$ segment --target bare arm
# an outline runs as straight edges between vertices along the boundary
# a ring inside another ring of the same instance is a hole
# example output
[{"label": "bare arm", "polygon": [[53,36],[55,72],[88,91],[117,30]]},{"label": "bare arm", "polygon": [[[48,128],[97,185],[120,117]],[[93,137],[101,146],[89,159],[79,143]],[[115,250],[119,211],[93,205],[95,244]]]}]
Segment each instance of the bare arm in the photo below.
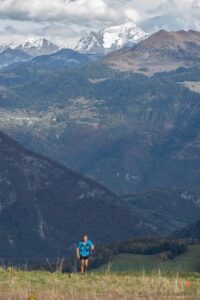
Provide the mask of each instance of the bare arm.
[{"label": "bare arm", "polygon": [[76,250],[77,258],[80,258],[80,251],[78,247]]},{"label": "bare arm", "polygon": [[91,243],[90,252],[92,256],[92,253],[94,249],[94,245],[95,244]]}]

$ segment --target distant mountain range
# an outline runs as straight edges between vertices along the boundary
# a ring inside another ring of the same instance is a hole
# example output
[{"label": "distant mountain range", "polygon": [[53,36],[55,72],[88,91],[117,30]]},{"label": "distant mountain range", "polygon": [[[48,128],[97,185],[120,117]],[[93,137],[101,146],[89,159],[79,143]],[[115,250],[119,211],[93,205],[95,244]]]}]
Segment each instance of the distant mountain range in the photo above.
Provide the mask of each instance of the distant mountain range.
[{"label": "distant mountain range", "polygon": [[86,53],[106,53],[120,49],[124,47],[131,47],[147,37],[148,34],[141,30],[136,24],[132,23],[126,23],[121,25],[109,27],[101,31],[97,32],[93,31],[83,37],[78,43],[75,48],[75,50]]},{"label": "distant mountain range", "polygon": [[40,65],[44,65],[47,67],[57,68],[65,66],[65,65],[70,66],[79,64],[83,64],[100,59],[102,56],[97,53],[91,54],[84,54],[79,52],[72,49],[63,48],[61,49],[57,46],[49,41],[44,39],[38,40],[30,40],[23,43],[11,43],[0,47],[0,68],[4,68],[13,64],[25,62],[29,62],[32,64]]},{"label": "distant mountain range", "polygon": [[[84,63],[101,58],[101,56],[106,54],[106,53],[120,49],[124,47],[131,47],[135,45],[140,41],[146,38],[148,35],[144,32],[136,25],[133,23],[126,23],[122,25],[110,27],[98,32],[92,32],[82,38],[74,48],[75,49],[61,49],[55,44],[45,38],[37,39],[30,38],[22,42],[14,42],[3,45],[0,46],[0,68],[16,63],[28,61],[33,57],[32,63],[43,64],[54,67],[58,67],[63,65],[72,65]],[[84,54],[88,54],[84,58]]]},{"label": "distant mountain range", "polygon": [[[136,44],[143,39],[147,37],[147,34],[139,28],[136,24],[132,23],[127,23],[117,26],[109,27],[101,31],[97,32],[91,32],[87,34],[74,46],[74,50],[85,53],[90,54],[104,54],[108,52],[123,48],[132,46]],[[60,50],[60,47],[48,40],[44,38],[37,39],[30,38],[26,40],[21,42],[13,42],[0,46],[0,53],[8,49],[19,50],[24,52],[34,57],[44,55],[49,55],[54,53]]]},{"label": "distant mountain range", "polygon": [[[43,63],[49,65],[71,65],[84,63],[101,58],[96,55],[111,52],[104,60],[104,63],[111,67],[124,71],[132,71],[147,74],[153,74],[153,73],[173,70],[183,66],[189,66],[193,63],[198,62],[200,53],[200,33],[192,30],[186,31],[169,32],[162,30],[150,36],[145,33],[133,23],[127,23],[122,25],[111,27],[99,32],[93,32],[81,39],[75,48],[76,51],[69,49],[59,49],[59,47],[46,39],[32,40],[28,40],[22,43],[13,43],[0,47],[0,68],[13,63],[28,61],[32,57],[37,56],[38,58],[34,59],[32,63]],[[77,52],[86,53],[94,56],[84,56]]]}]

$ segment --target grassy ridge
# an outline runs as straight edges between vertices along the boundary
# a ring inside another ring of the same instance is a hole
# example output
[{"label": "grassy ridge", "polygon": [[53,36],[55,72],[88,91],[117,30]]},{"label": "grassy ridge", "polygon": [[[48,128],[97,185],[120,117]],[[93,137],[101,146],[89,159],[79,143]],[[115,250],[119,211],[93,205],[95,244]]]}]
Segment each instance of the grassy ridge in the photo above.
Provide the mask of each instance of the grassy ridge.
[{"label": "grassy ridge", "polygon": [[3,300],[47,300],[82,299],[80,300],[89,299],[125,299],[162,299],[175,299],[176,297],[179,299],[200,299],[200,275],[193,273],[185,275],[173,274],[167,274],[156,272],[147,274],[140,272],[130,273],[88,274],[88,276],[83,277],[77,273],[73,275],[58,273],[36,272],[27,272],[12,270],[0,270],[0,299]]},{"label": "grassy ridge", "polygon": [[141,270],[150,271],[154,271],[160,269],[161,271],[192,272],[200,272],[200,245],[194,245],[189,247],[187,252],[178,256],[174,259],[161,260],[159,255],[148,255],[126,254],[115,255],[110,265],[103,266],[98,269],[100,271],[104,271],[109,268],[109,270],[114,272],[121,271],[143,271]]}]

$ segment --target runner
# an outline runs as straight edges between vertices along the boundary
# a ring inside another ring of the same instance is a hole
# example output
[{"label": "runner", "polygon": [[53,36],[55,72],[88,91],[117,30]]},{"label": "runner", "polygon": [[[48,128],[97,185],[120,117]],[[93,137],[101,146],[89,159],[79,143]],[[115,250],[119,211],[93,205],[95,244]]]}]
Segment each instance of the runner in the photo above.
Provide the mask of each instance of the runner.
[{"label": "runner", "polygon": [[89,257],[94,249],[94,247],[93,243],[89,240],[87,235],[85,234],[84,234],[81,241],[77,243],[77,257],[80,261],[80,271],[82,275],[85,275],[88,267],[89,261]]}]

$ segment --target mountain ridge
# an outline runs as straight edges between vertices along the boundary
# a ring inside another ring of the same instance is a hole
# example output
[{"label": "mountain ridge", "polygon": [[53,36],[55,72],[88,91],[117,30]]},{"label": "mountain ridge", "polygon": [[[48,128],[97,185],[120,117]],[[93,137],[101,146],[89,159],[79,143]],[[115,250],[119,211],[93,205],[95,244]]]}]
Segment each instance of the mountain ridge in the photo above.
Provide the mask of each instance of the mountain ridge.
[{"label": "mountain ridge", "polygon": [[38,56],[34,58],[29,62],[32,64],[36,64],[41,66],[46,65],[59,68],[60,66],[62,67],[65,65],[70,65],[70,66],[74,65],[85,64],[90,62],[90,60],[89,56],[80,53],[72,49],[64,48],[63,48],[54,53],[46,55]]},{"label": "mountain ridge", "polygon": [[24,52],[20,50],[16,49],[15,49],[8,48],[0,52],[0,68],[3,68],[16,63],[26,62],[30,60],[31,60],[32,56],[27,53]]}]

